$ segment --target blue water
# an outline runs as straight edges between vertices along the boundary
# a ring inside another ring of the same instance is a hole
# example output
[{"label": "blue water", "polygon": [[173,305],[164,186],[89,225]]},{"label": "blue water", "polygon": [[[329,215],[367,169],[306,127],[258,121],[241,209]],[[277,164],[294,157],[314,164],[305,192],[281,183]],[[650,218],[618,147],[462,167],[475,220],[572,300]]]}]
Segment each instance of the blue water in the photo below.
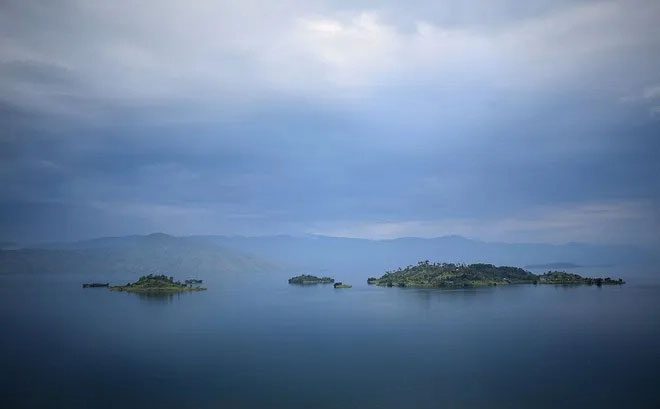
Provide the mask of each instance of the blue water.
[{"label": "blue water", "polygon": [[629,283],[620,287],[509,286],[476,290],[445,291],[370,287],[355,281],[352,289],[335,290],[328,286],[297,287],[286,284],[286,277],[264,275],[250,279],[208,278],[208,291],[161,298],[80,288],[83,277],[57,276],[0,276],[0,391],[4,408],[514,408],[660,408],[660,285]]}]

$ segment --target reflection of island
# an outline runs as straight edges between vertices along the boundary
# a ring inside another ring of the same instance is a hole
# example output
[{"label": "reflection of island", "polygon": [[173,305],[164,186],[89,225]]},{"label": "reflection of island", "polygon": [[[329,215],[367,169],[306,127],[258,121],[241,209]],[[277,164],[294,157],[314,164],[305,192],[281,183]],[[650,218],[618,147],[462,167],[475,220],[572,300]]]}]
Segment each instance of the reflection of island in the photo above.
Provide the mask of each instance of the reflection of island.
[{"label": "reflection of island", "polygon": [[288,281],[289,284],[305,285],[320,284],[330,284],[334,283],[334,279],[330,277],[319,277],[312,275],[307,275],[303,274],[295,277],[290,278]]},{"label": "reflection of island", "polygon": [[368,284],[391,287],[452,288],[478,287],[511,284],[549,284],[572,285],[580,284],[593,285],[616,285],[625,283],[622,279],[615,280],[608,278],[591,278],[565,272],[551,271],[541,275],[537,275],[520,268],[504,266],[498,267],[491,264],[473,264],[431,263],[427,261],[423,261],[414,266],[410,266],[386,273],[380,278],[371,277],[367,280]]},{"label": "reflection of island", "polygon": [[189,282],[185,283],[182,283],[178,281],[174,281],[173,277],[169,277],[164,275],[154,275],[150,274],[150,275],[140,277],[138,281],[134,283],[129,283],[123,286],[111,286],[109,290],[116,291],[121,291],[150,294],[163,293],[172,293],[207,290],[207,289]]},{"label": "reflection of island", "polygon": [[142,302],[153,304],[168,304],[173,302],[184,294],[186,294],[189,292],[135,292],[131,295],[137,296]]}]

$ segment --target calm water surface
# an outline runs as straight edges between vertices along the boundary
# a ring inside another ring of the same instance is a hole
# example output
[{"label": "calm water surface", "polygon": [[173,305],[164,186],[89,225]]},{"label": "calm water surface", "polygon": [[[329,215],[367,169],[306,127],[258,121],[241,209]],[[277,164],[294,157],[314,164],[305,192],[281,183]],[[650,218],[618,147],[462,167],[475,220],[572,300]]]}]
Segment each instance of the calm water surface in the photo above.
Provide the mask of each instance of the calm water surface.
[{"label": "calm water surface", "polygon": [[[248,280],[209,278],[206,292],[157,298],[80,287],[83,277],[57,276],[0,276],[0,391],[6,408],[500,408],[633,408],[658,408],[660,402],[660,285],[630,283],[621,287],[512,286],[478,290],[444,291],[369,287],[356,282],[353,289],[335,290],[327,286],[296,287],[286,284],[286,277],[264,275]],[[128,280],[128,276],[113,279],[117,284]]]}]

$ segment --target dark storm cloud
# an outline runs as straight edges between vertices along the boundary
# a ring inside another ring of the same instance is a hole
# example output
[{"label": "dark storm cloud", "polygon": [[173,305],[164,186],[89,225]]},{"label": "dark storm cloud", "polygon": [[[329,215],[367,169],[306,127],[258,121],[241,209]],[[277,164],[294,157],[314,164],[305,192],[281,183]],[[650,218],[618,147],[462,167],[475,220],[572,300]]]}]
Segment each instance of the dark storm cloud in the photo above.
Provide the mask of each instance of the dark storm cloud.
[{"label": "dark storm cloud", "polygon": [[459,233],[486,239],[556,241],[647,242],[657,240],[660,167],[657,163],[660,102],[658,6],[652,2],[525,2],[415,2],[403,8],[396,3],[325,2],[243,3],[239,4],[159,2],[159,6],[66,1],[37,3],[5,2],[0,16],[0,121],[2,230],[7,239],[38,240],[165,230],[174,233],[322,233],[376,237]]}]

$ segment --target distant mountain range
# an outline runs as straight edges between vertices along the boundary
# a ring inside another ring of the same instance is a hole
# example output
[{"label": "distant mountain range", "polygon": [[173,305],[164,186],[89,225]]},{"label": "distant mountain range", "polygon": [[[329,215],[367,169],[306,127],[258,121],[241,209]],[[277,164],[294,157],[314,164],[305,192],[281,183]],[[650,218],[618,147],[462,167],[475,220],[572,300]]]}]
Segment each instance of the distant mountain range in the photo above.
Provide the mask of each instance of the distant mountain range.
[{"label": "distant mountain range", "polygon": [[551,262],[553,263],[532,264],[524,266],[524,268],[532,270],[548,269],[561,270],[581,268],[585,266],[569,262]]},{"label": "distant mountain range", "polygon": [[348,274],[371,275],[381,274],[386,270],[414,264],[421,260],[444,262],[473,263],[481,262],[530,268],[569,269],[584,266],[647,263],[655,257],[651,252],[631,246],[596,245],[571,243],[561,245],[492,243],[452,236],[433,238],[403,238],[388,240],[354,239],[311,235],[305,236],[269,236],[255,237],[233,236],[198,236],[176,237],[161,233],[142,236],[109,237],[75,242],[42,244],[9,250],[0,250],[0,273],[59,273],[64,272],[81,273],[92,271],[99,273],[192,273],[240,273],[286,271],[317,273],[335,272]]},{"label": "distant mountain range", "polygon": [[349,273],[358,271],[377,274],[389,269],[415,264],[423,259],[438,262],[476,263],[483,262],[501,265],[549,267],[564,265],[566,269],[581,266],[634,264],[647,262],[655,256],[649,251],[631,246],[605,245],[596,245],[573,243],[559,245],[522,243],[518,244],[485,242],[457,236],[447,236],[435,238],[402,238],[387,240],[376,240],[314,236],[297,237],[285,236],[251,237],[219,236],[206,236],[200,237],[227,248],[251,253],[279,264],[301,266],[313,273],[323,273],[327,271],[335,271]]},{"label": "distant mountain range", "polygon": [[175,237],[160,233],[143,236],[133,236],[102,238],[78,242],[45,244],[35,247],[0,251],[0,274],[15,273],[54,273],[135,274],[164,273],[176,275],[191,274],[262,272],[278,268],[272,264],[256,257],[233,250],[226,249],[207,240],[187,237]]},{"label": "distant mountain range", "polygon": [[17,243],[9,241],[0,241],[0,250],[7,249],[13,249],[17,248]]}]

